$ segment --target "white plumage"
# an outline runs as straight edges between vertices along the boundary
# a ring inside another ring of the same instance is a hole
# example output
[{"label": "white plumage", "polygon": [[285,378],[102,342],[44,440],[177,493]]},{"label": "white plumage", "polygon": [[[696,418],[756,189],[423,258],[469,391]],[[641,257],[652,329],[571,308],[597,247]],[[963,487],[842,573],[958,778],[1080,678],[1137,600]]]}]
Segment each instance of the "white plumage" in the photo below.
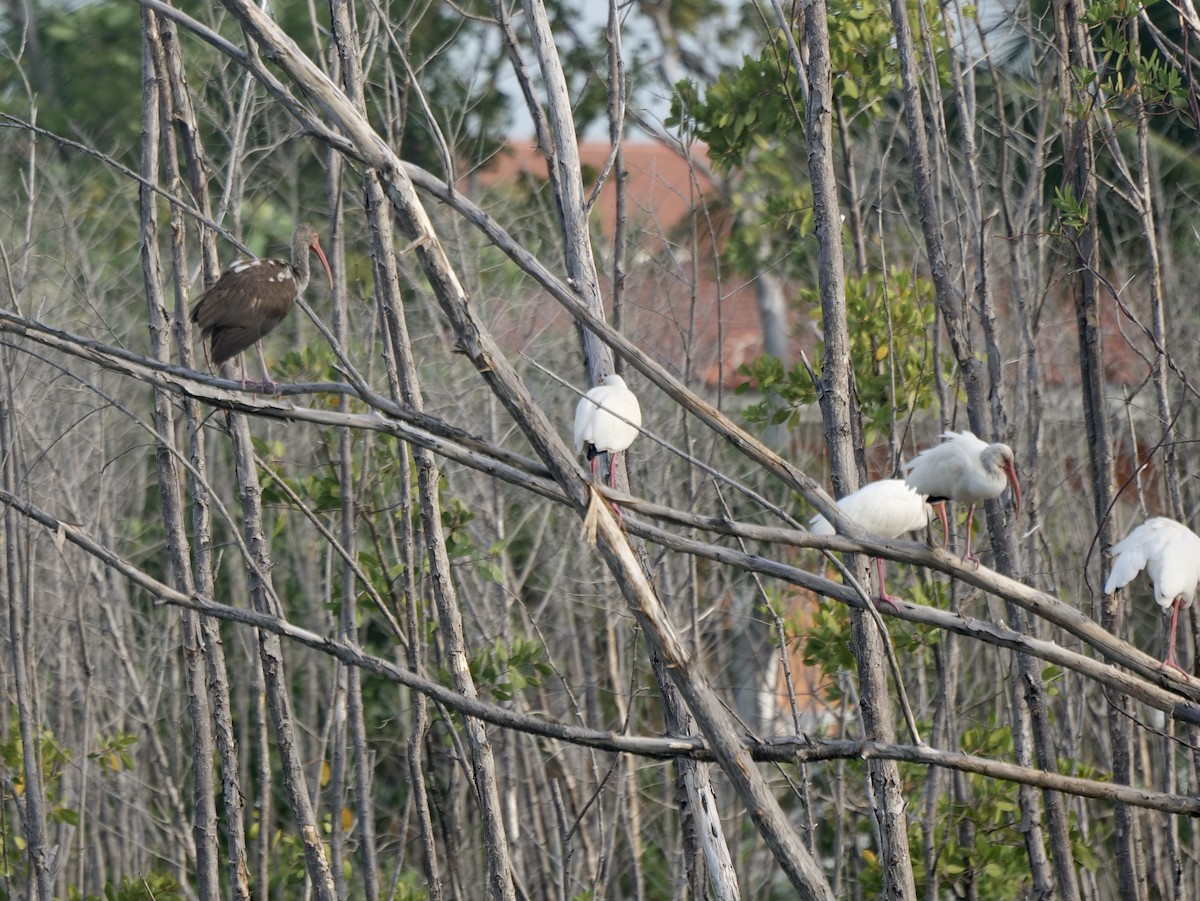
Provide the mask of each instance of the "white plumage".
[{"label": "white plumage", "polygon": [[[885,479],[866,484],[856,491],[838,500],[837,504],[848,517],[866,530],[887,538],[894,538],[905,533],[925,528],[933,511],[924,496],[912,489],[903,479]],[[810,520],[810,531],[817,535],[833,535],[836,531],[823,515],[817,514]],[[886,592],[883,559],[876,558],[880,589],[880,599],[894,605],[898,599]]]},{"label": "white plumage", "polygon": [[615,454],[627,449],[638,435],[641,422],[640,406],[636,396],[629,389],[621,376],[611,373],[581,398],[576,409],[574,424],[574,442],[577,452],[585,451],[595,473],[595,457],[602,453],[610,453],[609,484],[613,485],[615,476]]},{"label": "white plumage", "polygon": [[[856,491],[838,500],[837,504],[849,518],[867,530],[884,537],[893,538],[905,533],[923,528],[927,525],[932,511],[925,498],[900,479],[885,479],[866,484]],[[818,535],[832,535],[836,532],[823,515],[818,514],[811,519],[811,531]]]},{"label": "white plumage", "polygon": [[1179,609],[1192,606],[1200,576],[1200,536],[1182,524],[1164,517],[1152,517],[1134,529],[1123,539],[1112,546],[1112,568],[1104,588],[1105,595],[1129,585],[1143,569],[1153,585],[1155,601],[1165,613],[1170,612],[1167,650],[1163,664],[1182,670],[1176,662],[1174,651]]},{"label": "white plumage", "polygon": [[1018,518],[1021,510],[1021,495],[1012,448],[1004,444],[987,444],[969,431],[958,433],[948,431],[943,434],[943,442],[923,451],[903,466],[907,482],[915,491],[928,497],[930,503],[935,505],[948,539],[948,530],[944,504],[948,499],[969,505],[965,559],[977,560],[971,552],[971,531],[975,506],[980,502],[1001,496],[1007,484],[1012,486]]}]

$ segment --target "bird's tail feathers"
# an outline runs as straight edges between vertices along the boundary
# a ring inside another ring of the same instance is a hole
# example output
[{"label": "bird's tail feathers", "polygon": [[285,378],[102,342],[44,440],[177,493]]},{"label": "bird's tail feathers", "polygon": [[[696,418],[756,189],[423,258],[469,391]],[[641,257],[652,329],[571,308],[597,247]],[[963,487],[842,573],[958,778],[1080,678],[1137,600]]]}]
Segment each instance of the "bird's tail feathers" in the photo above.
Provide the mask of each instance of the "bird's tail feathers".
[{"label": "bird's tail feathers", "polygon": [[811,518],[809,532],[814,535],[830,536],[835,534],[835,530],[826,518],[819,514]]}]

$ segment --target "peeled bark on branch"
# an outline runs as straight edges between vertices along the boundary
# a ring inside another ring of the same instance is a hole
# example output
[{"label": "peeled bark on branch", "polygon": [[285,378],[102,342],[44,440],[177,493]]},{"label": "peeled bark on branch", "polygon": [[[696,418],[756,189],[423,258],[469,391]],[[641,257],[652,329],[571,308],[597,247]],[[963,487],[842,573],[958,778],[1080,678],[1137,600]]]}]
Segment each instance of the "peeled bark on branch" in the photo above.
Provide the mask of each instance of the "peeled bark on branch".
[{"label": "peeled bark on branch", "polygon": [[[563,71],[544,4],[539,0],[524,0],[525,18],[545,84],[548,127],[541,135],[549,144],[544,146],[563,239],[568,280],[590,312],[599,319],[604,319],[604,308],[590,238],[588,213],[591,207],[584,193],[583,176],[566,78]],[[693,875],[693,885],[699,885],[697,875],[701,870],[699,848],[714,897],[723,901],[735,901],[741,896],[707,766],[687,760],[677,762],[676,781],[687,868]],[[693,728],[689,712],[670,676],[668,664],[652,644],[651,661],[661,698],[668,735],[689,736]],[[585,368],[592,385],[616,369],[611,351],[593,331],[581,326],[579,330]],[[618,460],[615,483],[618,489],[628,490],[628,476],[623,454]],[[638,539],[629,539],[645,573],[650,571],[644,545]],[[619,112],[614,110],[616,141],[620,140]],[[609,36],[615,56],[618,35]],[[598,195],[598,183],[591,196]]]},{"label": "peeled bark on branch", "polygon": [[[403,232],[410,241],[434,294],[458,336],[458,346],[508,410],[569,498],[581,518],[587,513],[587,495],[569,451],[491,337],[477,319],[445,255],[413,185],[385,145],[351,104],[260,9],[232,0],[227,3],[253,40],[321,105],[356,147],[356,152],[376,161]],[[799,892],[806,898],[832,898],[831,891],[811,856],[791,826],[764,778],[740,747],[732,718],[703,678],[692,667],[629,546],[615,523],[599,531],[601,550],[618,583],[646,632],[672,669],[672,675],[707,738],[712,741],[721,764],[780,865]]]}]

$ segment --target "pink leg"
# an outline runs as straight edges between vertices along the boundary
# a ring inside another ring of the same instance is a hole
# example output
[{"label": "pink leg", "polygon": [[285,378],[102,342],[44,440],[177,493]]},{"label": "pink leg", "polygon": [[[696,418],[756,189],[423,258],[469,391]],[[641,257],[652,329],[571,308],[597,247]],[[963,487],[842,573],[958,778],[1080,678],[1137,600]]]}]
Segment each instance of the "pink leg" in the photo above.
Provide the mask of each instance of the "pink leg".
[{"label": "pink leg", "polygon": [[972,553],[971,549],[972,541],[972,533],[973,515],[975,506],[973,503],[969,509],[967,524],[966,541],[966,551],[961,559],[965,562],[969,561],[978,566],[980,561],[978,557]]},{"label": "pink leg", "polygon": [[946,508],[946,501],[941,501],[933,506],[939,517],[943,531],[943,540],[942,549],[945,550],[948,545],[948,526]]},{"label": "pink leg", "polygon": [[263,384],[266,388],[274,393],[278,393],[278,386],[271,377],[268,369],[260,340],[257,340],[255,345],[262,369],[264,379]]},{"label": "pink leg", "polygon": [[[617,456],[617,452],[609,451],[609,475],[608,479],[610,487],[615,489],[615,476]],[[615,503],[610,503],[617,516],[618,522],[623,528],[623,515],[619,506]]]},{"label": "pink leg", "polygon": [[903,599],[891,595],[886,591],[886,587],[884,571],[884,560],[881,558],[876,558],[876,562],[879,581],[880,591],[879,600],[892,606],[894,609],[899,610],[898,602]]},{"label": "pink leg", "polygon": [[1175,658],[1175,649],[1177,633],[1177,623],[1181,604],[1180,599],[1176,598],[1171,607],[1171,616],[1169,625],[1167,650],[1163,662],[1164,667],[1171,667],[1186,676],[1191,675],[1179,665]]}]

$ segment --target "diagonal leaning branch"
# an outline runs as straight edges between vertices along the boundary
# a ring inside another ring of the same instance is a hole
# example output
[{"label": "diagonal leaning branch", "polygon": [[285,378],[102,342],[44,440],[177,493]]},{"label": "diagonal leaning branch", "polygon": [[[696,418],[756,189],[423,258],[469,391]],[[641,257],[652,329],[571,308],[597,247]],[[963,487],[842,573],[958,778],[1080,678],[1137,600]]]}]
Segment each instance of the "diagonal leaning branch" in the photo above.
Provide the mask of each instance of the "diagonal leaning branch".
[{"label": "diagonal leaning branch", "polygon": [[[379,174],[405,237],[414,242],[416,256],[437,300],[458,336],[458,348],[468,357],[523,432],[581,517],[587,512],[588,493],[574,461],[555,429],[477,316],[447,258],[413,184],[397,158],[346,96],[313,64],[263,11],[243,0],[226,0],[225,4],[260,50],[306,92],[349,139],[362,159]],[[665,659],[679,689],[713,749],[719,763],[784,872],[804,898],[833,899],[832,891],[820,868],[788,820],[768,784],[741,743],[735,722],[685,649],[621,531],[609,515],[600,516],[599,549],[643,629]]]},{"label": "diagonal leaning branch", "polygon": [[[61,521],[23,499],[0,489],[0,502],[54,533],[56,543],[70,542],[125,577],[160,602],[272,633],[419,692],[451,709],[502,728],[605,751],[661,759],[684,756],[707,761],[715,756],[700,738],[681,739],[622,734],[562,723],[463,695],[441,683],[412,672],[388,660],[372,656],[354,644],[320,635],[286,620],[254,610],[221,604],[199,594],[189,595],[159,581],[90,536],[85,530]],[[878,757],[974,773],[1085,797],[1118,801],[1139,807],[1200,818],[1200,799],[1038,770],[968,754],[929,747],[838,739],[813,739],[797,736],[756,739],[743,738],[743,743],[754,761],[801,762]]]},{"label": "diagonal leaning branch", "polygon": [[[1086,675],[1181,719],[1196,722],[1195,704],[1200,702],[1200,684],[1163,668],[1158,660],[1108,632],[1069,603],[989,570],[964,565],[957,557],[916,542],[841,535],[820,537],[796,529],[761,526],[675,510],[634,497],[614,493],[624,508],[670,524],[770,544],[852,553],[863,553],[942,572],[987,593],[1016,602],[1032,614],[1076,636],[1099,652],[1109,664],[1100,664],[1069,651],[1070,659],[1052,656],[1063,648],[1047,642],[1030,642],[1025,634],[992,623],[985,628],[972,619],[908,603],[895,615],[1023,651]],[[321,407],[303,407],[226,388],[234,383],[159,362],[0,310],[0,331],[20,336],[81,360],[216,407],[287,420],[376,431],[425,447],[444,457],[493,476],[558,503],[569,503],[565,494],[538,462],[494,446],[433,416],[418,413],[359,387],[328,383],[284,387],[285,394],[341,392],[359,396],[378,413],[339,412]],[[766,574],[850,604],[857,603],[855,592],[807,571],[756,555],[739,554],[710,543],[679,539],[658,528],[631,519],[631,530],[655,543]],[[1114,676],[1116,666],[1127,667],[1133,673]]]},{"label": "diagonal leaning branch", "polygon": [[[1083,640],[1102,655],[1107,664],[1000,624],[910,603],[887,615],[931,626],[1026,653],[1071,670],[1187,722],[1200,723],[1200,684],[1163,668],[1157,659],[1111,634],[1070,604],[989,570],[963,564],[957,556],[917,542],[841,535],[823,537],[793,528],[770,527],[682,511],[602,488],[605,495],[617,499],[623,508],[670,525],[772,545],[849,553],[864,553],[941,572],[992,595],[1015,601],[1038,617]],[[340,412],[323,406],[305,407],[275,398],[256,397],[224,386],[236,384],[156,361],[0,310],[0,331],[19,336],[78,359],[219,408],[290,421],[375,431],[430,449],[437,454],[563,505],[570,501],[539,463],[498,447],[427,414],[421,414],[365,390],[336,382],[284,387],[287,394],[340,392],[360,397],[378,412]],[[656,525],[629,518],[630,531],[658,545],[764,574],[850,605],[862,603],[856,591],[801,568],[777,560],[675,535]]]}]

